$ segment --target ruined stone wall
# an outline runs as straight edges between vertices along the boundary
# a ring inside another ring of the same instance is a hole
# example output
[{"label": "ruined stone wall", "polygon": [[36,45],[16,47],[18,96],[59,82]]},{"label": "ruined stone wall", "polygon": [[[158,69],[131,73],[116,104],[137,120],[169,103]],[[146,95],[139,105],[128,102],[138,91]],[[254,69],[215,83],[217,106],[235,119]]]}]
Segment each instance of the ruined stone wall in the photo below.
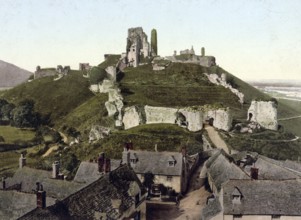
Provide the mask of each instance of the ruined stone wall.
[{"label": "ruined stone wall", "polygon": [[[200,106],[198,107],[189,107],[177,109],[178,108],[156,107],[150,106],[140,107],[133,106],[125,108],[122,121],[125,129],[127,129],[144,124],[157,124],[162,123],[173,124],[177,124],[182,127],[186,128],[190,131],[196,132],[201,130],[205,121],[211,118],[213,119],[213,126],[217,128],[222,130],[229,131],[232,125],[232,117],[229,109],[211,109],[207,108],[205,109]],[[114,113],[116,112],[116,108],[110,112]],[[106,108],[110,111],[110,109]]]},{"label": "ruined stone wall", "polygon": [[176,112],[177,114],[178,109],[173,108],[159,107],[145,106],[146,122],[146,124],[160,123],[164,123],[175,124],[176,122],[177,116]]},{"label": "ruined stone wall", "polygon": [[231,129],[232,125],[232,115],[229,108],[225,109],[222,109],[208,110],[207,114],[206,112],[205,114],[207,119],[213,118],[213,126],[216,128],[223,130],[228,131]]},{"label": "ruined stone wall", "polygon": [[48,76],[55,76],[57,75],[57,71],[56,73],[55,69],[40,69],[42,70],[35,71],[34,75],[34,79],[36,79]]},{"label": "ruined stone wall", "polygon": [[211,56],[200,56],[198,57],[199,61],[199,64],[202,66],[209,67],[214,66],[216,65],[216,61],[215,57]]},{"label": "ruined stone wall", "polygon": [[220,78],[217,74],[206,74],[205,72],[205,74],[208,78],[209,81],[214,84],[223,86],[224,87],[228,89],[239,98],[239,101],[242,105],[244,102],[244,94],[237,89],[233,88],[231,84],[227,83],[226,78],[226,74],[223,73]]},{"label": "ruined stone wall", "polygon": [[256,122],[266,129],[274,130],[278,130],[277,111],[277,106],[275,102],[271,101],[252,101],[250,106],[248,110],[248,118],[246,118],[250,121]]},{"label": "ruined stone wall", "polygon": [[139,125],[144,123],[143,117],[141,112],[139,111],[138,107],[134,106],[132,106],[124,109],[124,114],[123,119],[124,129],[127,129],[138,126]]},{"label": "ruined stone wall", "polygon": [[147,36],[143,31],[142,27],[138,27],[136,28],[132,28],[128,29],[127,45],[126,48],[128,64],[131,66],[136,67],[138,66],[140,61],[142,57],[148,57],[150,54],[150,45],[147,39]]},{"label": "ruined stone wall", "polygon": [[187,108],[179,109],[179,113],[183,114],[184,118],[185,117],[187,125],[187,129],[191,131],[198,131],[202,129],[203,128],[204,114],[202,110],[198,108],[186,107]]}]

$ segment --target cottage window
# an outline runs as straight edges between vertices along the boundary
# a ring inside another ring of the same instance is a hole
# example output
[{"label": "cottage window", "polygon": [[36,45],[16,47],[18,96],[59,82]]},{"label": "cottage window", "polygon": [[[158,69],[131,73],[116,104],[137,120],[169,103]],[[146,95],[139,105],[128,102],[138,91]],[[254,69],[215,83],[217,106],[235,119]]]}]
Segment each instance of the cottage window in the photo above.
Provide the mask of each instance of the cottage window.
[{"label": "cottage window", "polygon": [[235,220],[242,219],[242,215],[233,215],[233,220]]},{"label": "cottage window", "polygon": [[172,180],[172,176],[167,176],[166,179],[167,181],[171,182]]},{"label": "cottage window", "polygon": [[174,167],[175,165],[175,161],[169,161],[168,164],[170,167]]},{"label": "cottage window", "polygon": [[137,163],[137,159],[130,159],[130,161],[132,164],[136,164]]}]

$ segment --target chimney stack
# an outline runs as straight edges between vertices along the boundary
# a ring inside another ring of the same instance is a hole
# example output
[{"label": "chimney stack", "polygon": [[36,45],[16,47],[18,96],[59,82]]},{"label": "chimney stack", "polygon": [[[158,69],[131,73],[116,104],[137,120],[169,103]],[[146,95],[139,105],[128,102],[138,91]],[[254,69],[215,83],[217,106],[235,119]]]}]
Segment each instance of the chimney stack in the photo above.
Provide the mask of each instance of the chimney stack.
[{"label": "chimney stack", "polygon": [[26,164],[26,158],[24,157],[24,153],[21,153],[21,155],[19,159],[19,168],[23,168]]},{"label": "chimney stack", "polygon": [[251,178],[255,180],[258,180],[258,173],[259,169],[255,167],[251,167]]},{"label": "chimney stack", "polygon": [[109,158],[105,158],[105,160],[103,161],[105,161],[103,169],[105,173],[107,173],[111,171],[111,160]]},{"label": "chimney stack", "polygon": [[98,163],[98,171],[100,172],[104,172],[105,170],[104,171],[105,160],[105,156],[104,152],[102,152],[99,154]]},{"label": "chimney stack", "polygon": [[184,145],[181,149],[181,154],[182,152],[183,157],[186,157],[187,153],[186,145],[185,147]]},{"label": "chimney stack", "polygon": [[131,142],[126,142],[124,147],[124,151],[134,150],[133,149],[133,144],[131,140],[129,141]]},{"label": "chimney stack", "polygon": [[37,187],[36,191],[37,199],[37,207],[43,209],[47,208],[46,207],[46,193],[43,189],[43,185],[38,182],[36,183]]},{"label": "chimney stack", "polygon": [[57,179],[59,174],[60,165],[59,161],[55,161],[52,165],[52,178]]}]

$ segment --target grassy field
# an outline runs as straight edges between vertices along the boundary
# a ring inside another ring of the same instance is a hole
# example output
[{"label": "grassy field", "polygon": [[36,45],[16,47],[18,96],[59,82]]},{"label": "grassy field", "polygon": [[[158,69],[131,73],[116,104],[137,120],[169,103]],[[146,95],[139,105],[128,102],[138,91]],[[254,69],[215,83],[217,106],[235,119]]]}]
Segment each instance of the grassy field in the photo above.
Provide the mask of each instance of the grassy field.
[{"label": "grassy field", "polygon": [[16,127],[6,126],[0,126],[0,137],[1,135],[4,139],[4,143],[7,144],[14,144],[14,143],[22,141],[23,142],[30,142],[35,136],[35,131],[31,130],[15,128]]}]

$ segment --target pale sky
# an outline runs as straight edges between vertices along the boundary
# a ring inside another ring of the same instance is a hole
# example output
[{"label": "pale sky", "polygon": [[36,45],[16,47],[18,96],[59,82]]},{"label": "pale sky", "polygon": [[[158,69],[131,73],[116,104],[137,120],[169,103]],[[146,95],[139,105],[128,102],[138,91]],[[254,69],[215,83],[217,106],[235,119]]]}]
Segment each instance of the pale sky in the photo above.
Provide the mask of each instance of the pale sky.
[{"label": "pale sky", "polygon": [[54,67],[58,65],[69,65],[77,70],[79,62],[88,62],[92,65],[96,65],[103,61],[103,55],[107,53],[119,54],[125,52],[127,32],[128,28],[141,26],[149,37],[152,28],[156,28],[158,36],[158,51],[161,56],[172,55],[174,50],[179,51],[194,46],[196,53],[200,55],[201,47],[206,47],[206,54],[215,56],[218,65],[242,79],[301,79],[301,0],[295,0],[198,0],[194,1],[182,0],[165,1],[133,0],[120,1],[114,0],[0,0],[0,59],[14,64],[30,71],[34,71],[36,66],[47,67]]}]

